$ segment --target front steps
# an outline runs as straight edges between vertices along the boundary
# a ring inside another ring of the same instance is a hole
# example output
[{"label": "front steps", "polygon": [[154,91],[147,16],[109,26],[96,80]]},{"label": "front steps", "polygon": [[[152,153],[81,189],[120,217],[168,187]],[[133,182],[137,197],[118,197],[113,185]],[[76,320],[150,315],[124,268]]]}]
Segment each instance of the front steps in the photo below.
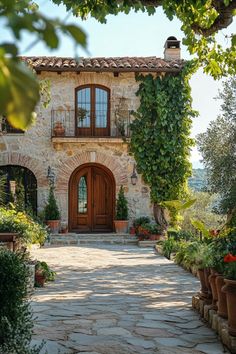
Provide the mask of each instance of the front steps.
[{"label": "front steps", "polygon": [[136,236],[135,235],[123,234],[110,233],[94,234],[84,234],[68,233],[66,234],[51,234],[50,237],[50,244],[53,245],[59,245],[64,246],[73,245],[77,245],[100,244],[117,244],[132,245],[136,245],[138,244],[138,240]]}]

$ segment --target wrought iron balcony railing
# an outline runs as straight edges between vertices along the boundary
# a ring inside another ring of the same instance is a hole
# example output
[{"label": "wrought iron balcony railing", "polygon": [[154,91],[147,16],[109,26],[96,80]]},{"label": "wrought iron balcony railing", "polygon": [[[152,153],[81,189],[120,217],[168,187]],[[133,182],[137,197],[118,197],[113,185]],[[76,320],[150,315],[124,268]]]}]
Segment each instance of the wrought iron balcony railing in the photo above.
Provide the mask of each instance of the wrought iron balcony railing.
[{"label": "wrought iron balcony railing", "polygon": [[[119,137],[122,138],[126,138],[130,136],[131,110],[122,110],[110,111],[109,113],[101,111],[95,112],[90,111],[88,112],[84,110],[87,113],[81,116],[81,112],[75,112],[75,110],[67,110],[53,109],[51,112],[51,137],[68,137],[83,138],[88,137],[95,138],[108,137],[115,138]],[[77,113],[77,119],[75,118]]]}]

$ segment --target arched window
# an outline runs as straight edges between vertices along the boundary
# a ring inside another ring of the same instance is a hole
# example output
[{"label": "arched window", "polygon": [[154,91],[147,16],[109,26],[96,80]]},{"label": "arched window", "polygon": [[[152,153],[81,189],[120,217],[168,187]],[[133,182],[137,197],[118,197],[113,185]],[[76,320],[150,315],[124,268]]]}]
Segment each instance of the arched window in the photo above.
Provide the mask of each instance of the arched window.
[{"label": "arched window", "polygon": [[4,204],[8,204],[10,202],[14,202],[18,204],[18,208],[32,212],[36,215],[37,213],[37,181],[35,176],[32,171],[25,167],[16,165],[6,165],[4,166],[0,166],[0,176],[5,176],[5,185]]},{"label": "arched window", "polygon": [[75,107],[76,121],[76,128],[77,136],[110,136],[110,92],[108,88],[98,85],[87,85],[85,86],[81,86],[77,88],[75,93],[76,103]]}]

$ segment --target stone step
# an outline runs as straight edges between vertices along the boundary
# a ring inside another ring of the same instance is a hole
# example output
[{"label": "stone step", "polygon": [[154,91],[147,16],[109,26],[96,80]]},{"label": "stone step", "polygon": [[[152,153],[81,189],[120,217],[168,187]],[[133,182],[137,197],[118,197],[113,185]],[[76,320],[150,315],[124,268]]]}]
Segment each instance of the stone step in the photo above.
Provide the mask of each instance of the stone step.
[{"label": "stone step", "polygon": [[67,234],[54,234],[50,235],[50,244],[53,245],[72,245],[93,244],[91,243],[100,244],[102,243],[107,244],[137,244],[138,240],[135,236],[127,234],[118,234],[114,233],[104,234],[81,234],[69,233]]}]

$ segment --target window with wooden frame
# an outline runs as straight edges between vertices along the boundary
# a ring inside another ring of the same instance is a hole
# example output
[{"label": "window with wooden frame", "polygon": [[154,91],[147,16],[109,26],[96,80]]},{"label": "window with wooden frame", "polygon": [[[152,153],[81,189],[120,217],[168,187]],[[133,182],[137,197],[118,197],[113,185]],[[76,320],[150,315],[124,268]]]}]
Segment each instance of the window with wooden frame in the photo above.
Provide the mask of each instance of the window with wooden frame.
[{"label": "window with wooden frame", "polygon": [[77,136],[101,136],[110,136],[110,90],[104,86],[98,85],[86,85],[80,86],[75,90],[75,127]]}]

